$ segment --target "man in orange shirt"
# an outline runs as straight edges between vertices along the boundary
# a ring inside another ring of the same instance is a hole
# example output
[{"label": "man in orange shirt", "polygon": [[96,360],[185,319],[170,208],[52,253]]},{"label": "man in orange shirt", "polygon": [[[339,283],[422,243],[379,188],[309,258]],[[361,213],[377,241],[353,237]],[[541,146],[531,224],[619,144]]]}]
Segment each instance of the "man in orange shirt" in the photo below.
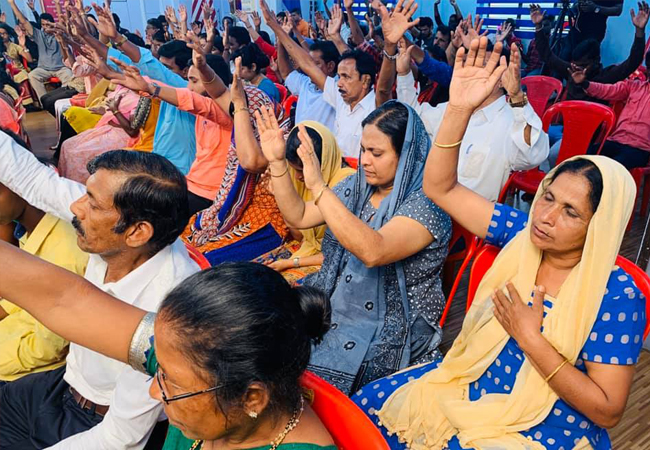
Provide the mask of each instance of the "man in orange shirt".
[{"label": "man in orange shirt", "polygon": [[295,25],[298,32],[303,36],[309,38],[310,36],[310,27],[309,23],[302,18],[301,9],[299,8],[294,8],[291,12],[291,18]]}]

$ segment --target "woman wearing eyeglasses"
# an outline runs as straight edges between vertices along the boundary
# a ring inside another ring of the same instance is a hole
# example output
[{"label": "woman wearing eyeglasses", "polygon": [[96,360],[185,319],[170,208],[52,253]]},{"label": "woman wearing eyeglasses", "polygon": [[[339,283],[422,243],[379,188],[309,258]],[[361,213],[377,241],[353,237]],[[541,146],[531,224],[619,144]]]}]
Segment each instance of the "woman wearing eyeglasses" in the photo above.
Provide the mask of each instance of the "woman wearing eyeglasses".
[{"label": "woman wearing eyeglasses", "polygon": [[220,449],[281,450],[335,450],[332,439],[320,420],[303,399],[298,380],[310,359],[312,345],[318,343],[329,328],[330,314],[329,300],[320,291],[310,288],[292,288],[279,273],[263,265],[248,263],[225,264],[192,275],[167,295],[157,314],[149,313],[122,302],[101,291],[83,279],[0,242],[0,261],[11,261],[11,265],[3,264],[0,273],[0,298],[5,298],[23,308],[50,329],[71,341],[128,364],[135,369],[153,376],[149,394],[162,402],[170,424],[164,450],[215,450]]}]

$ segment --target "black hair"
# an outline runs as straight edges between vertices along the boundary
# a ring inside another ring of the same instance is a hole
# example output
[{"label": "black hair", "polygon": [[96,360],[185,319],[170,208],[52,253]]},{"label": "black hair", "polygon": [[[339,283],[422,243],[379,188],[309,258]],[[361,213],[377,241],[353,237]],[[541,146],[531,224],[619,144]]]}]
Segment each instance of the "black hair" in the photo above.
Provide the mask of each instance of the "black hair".
[{"label": "black hair", "polygon": [[235,39],[240,46],[249,45],[251,42],[250,34],[248,32],[246,28],[238,26],[229,27],[229,36]]},{"label": "black hair", "polygon": [[433,28],[433,20],[429,17],[428,17],[424,16],[426,17],[420,17],[420,20],[418,26],[424,26],[428,27]]},{"label": "black hair", "polygon": [[[223,82],[227,87],[232,81],[232,76],[229,64],[225,61],[223,57],[219,55],[209,54],[205,56],[207,64]],[[193,64],[192,60],[189,61],[189,66],[192,66]]]},{"label": "black hair", "polygon": [[425,48],[433,59],[434,59],[441,62],[448,63],[448,61],[446,53],[442,48],[437,45],[426,45]]},{"label": "black hair", "polygon": [[589,198],[592,210],[592,214],[596,212],[602,196],[603,188],[603,181],[601,172],[595,164],[587,159],[580,158],[574,160],[568,161],[561,164],[554,173],[551,179],[551,185],[562,173],[568,173],[581,175],[590,183],[590,191]]},{"label": "black hair", "polygon": [[199,370],[211,385],[223,385],[215,394],[217,406],[228,418],[230,408],[241,408],[241,402],[250,385],[255,382],[264,384],[270,393],[269,412],[274,415],[291,412],[299,404],[302,391],[298,379],[305,372],[311,356],[312,345],[320,342],[330,326],[331,308],[328,297],[319,290],[309,287],[293,287],[277,272],[261,264],[239,262],[222,264],[190,276],[168,294],[161,304],[158,317],[178,339],[177,346]]},{"label": "black hair", "polygon": [[40,14],[40,21],[45,20],[50,22],[54,22],[54,17],[49,13],[44,13]]},{"label": "black hair", "polygon": [[452,14],[449,18],[448,23],[449,28],[453,30],[455,30],[458,25],[463,19],[464,18],[456,14]]},{"label": "black hair", "polygon": [[259,36],[266,42],[271,45],[274,45],[268,32],[262,30],[258,32]]},{"label": "black hair", "polygon": [[197,25],[202,31],[203,27],[203,21],[197,20],[192,22],[192,25]]},{"label": "black hair", "polygon": [[[3,57],[0,61],[0,91],[4,90],[5,85],[10,85],[19,95],[21,90],[20,87],[7,72],[6,63],[8,62]],[[4,46],[4,43],[0,42],[0,45]]]},{"label": "black hair", "polygon": [[284,11],[280,11],[282,12],[277,13],[276,17],[279,19],[284,19],[287,15],[288,14]]},{"label": "black hair", "polygon": [[213,48],[216,48],[221,53],[225,52],[224,51],[223,39],[218,36],[215,36],[213,43]]},{"label": "black hair", "polygon": [[268,67],[270,63],[269,59],[259,48],[256,44],[251,43],[240,48],[231,56],[234,61],[238,56],[242,58],[241,64],[246,67],[251,68],[254,63],[256,66],[255,72],[260,73],[262,69]]},{"label": "black hair", "polygon": [[150,25],[160,30],[164,29],[162,24],[158,18],[152,18],[148,20],[147,21],[147,25]]},{"label": "black hair", "polygon": [[358,49],[353,50],[347,51],[341,56],[340,61],[351,59],[355,60],[356,64],[356,68],[360,75],[361,76],[365,75],[369,75],[371,79],[370,83],[374,86],[377,68],[376,64],[374,60],[370,55],[363,51]]},{"label": "black hair", "polygon": [[119,16],[115,13],[112,13],[113,20],[117,28],[119,29],[121,25],[121,20]]},{"label": "black hair", "polygon": [[146,44],[142,37],[130,32],[125,32],[124,35],[130,42],[137,46],[144,48]]},{"label": "black hair", "polygon": [[188,62],[192,57],[192,50],[188,48],[184,41],[177,40],[173,40],[164,44],[160,47],[158,52],[160,57],[170,58],[174,58],[176,64],[181,71],[188,67]]},{"label": "black hair", "polygon": [[334,43],[330,41],[320,40],[316,40],[310,45],[309,50],[312,51],[320,51],[322,55],[322,58],[325,63],[334,62],[335,64],[335,72],[340,60],[340,54],[337,49]]},{"label": "black hair", "polygon": [[[298,149],[301,143],[298,135],[299,131],[299,127],[295,127],[288,135],[285,148],[286,150],[286,160],[297,167],[302,167],[302,162],[297,152]],[[322,162],[322,137],[318,132],[309,126],[305,126],[305,130],[310,137],[313,143],[315,153],[319,161]]]},{"label": "black hair", "polygon": [[403,104],[397,101],[390,101],[385,103],[380,107],[376,109],[365,118],[362,122],[362,127],[371,124],[377,127],[383,133],[389,137],[397,155],[400,156],[405,139],[409,117],[409,112],[407,107]]},{"label": "black hair", "polygon": [[229,20],[230,25],[234,25],[234,19],[230,16],[224,16],[223,20],[222,18],[222,23],[227,20],[228,22]]},{"label": "black hair", "polygon": [[[0,28],[4,29],[7,34],[9,35],[11,41],[15,41],[15,40],[17,36],[15,30],[11,27],[5,23],[0,23]],[[4,45],[4,42],[0,41],[0,45],[1,43],[3,48],[2,53],[6,53],[6,49]]]},{"label": "black hair", "polygon": [[508,18],[504,21],[512,26],[512,32],[514,32],[517,26],[517,23],[515,19],[513,18]]},{"label": "black hair", "polygon": [[291,15],[292,14],[295,13],[300,15],[302,18],[302,13],[301,8],[297,7],[290,10]]},{"label": "black hair", "polygon": [[165,34],[162,30],[158,30],[158,31],[154,33],[151,39],[152,39],[153,42],[154,40],[158,42],[166,43],[167,41]]},{"label": "black hair", "polygon": [[596,62],[600,61],[601,52],[600,48],[600,44],[597,40],[593,39],[588,39],[581,42],[573,49],[572,56],[572,62],[581,61],[585,61]]},{"label": "black hair", "polygon": [[87,165],[87,170],[92,175],[101,169],[128,174],[128,178],[113,195],[113,203],[120,214],[120,218],[114,228],[114,233],[122,233],[130,226],[142,221],[150,223],[153,228],[153,235],[148,243],[149,252],[152,256],[177,240],[188,223],[190,216],[189,212],[187,184],[184,175],[165,157],[152,153],[121,150],[115,150],[101,154],[90,161]]},{"label": "black hair", "polygon": [[436,33],[439,32],[444,36],[451,38],[451,30],[448,26],[442,25],[441,25],[437,28]]},{"label": "black hair", "polygon": [[160,23],[164,26],[164,24],[168,24],[167,20],[165,15],[159,15],[157,18]]}]

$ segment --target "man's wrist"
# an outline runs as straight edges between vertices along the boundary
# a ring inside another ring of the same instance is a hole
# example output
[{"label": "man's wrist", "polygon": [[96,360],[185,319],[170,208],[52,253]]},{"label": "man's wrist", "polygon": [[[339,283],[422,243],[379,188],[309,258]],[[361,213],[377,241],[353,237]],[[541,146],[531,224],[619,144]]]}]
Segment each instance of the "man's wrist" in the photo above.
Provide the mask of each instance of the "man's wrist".
[{"label": "man's wrist", "polygon": [[522,90],[518,88],[518,90],[511,93],[510,91],[508,94],[509,98],[512,103],[519,103],[524,100],[524,94]]}]

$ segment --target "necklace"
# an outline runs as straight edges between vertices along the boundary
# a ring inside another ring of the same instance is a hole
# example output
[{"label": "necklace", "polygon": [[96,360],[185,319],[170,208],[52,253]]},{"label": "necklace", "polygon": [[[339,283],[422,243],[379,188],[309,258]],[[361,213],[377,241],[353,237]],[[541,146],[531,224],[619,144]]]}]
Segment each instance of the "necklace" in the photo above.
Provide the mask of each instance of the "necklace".
[{"label": "necklace", "polygon": [[[304,399],[301,395],[301,403],[299,408],[294,409],[292,416],[282,432],[270,444],[270,450],[276,450],[284,440],[289,433],[298,426],[301,417],[304,410]],[[196,450],[202,445],[204,441],[196,439],[189,450]]]}]

